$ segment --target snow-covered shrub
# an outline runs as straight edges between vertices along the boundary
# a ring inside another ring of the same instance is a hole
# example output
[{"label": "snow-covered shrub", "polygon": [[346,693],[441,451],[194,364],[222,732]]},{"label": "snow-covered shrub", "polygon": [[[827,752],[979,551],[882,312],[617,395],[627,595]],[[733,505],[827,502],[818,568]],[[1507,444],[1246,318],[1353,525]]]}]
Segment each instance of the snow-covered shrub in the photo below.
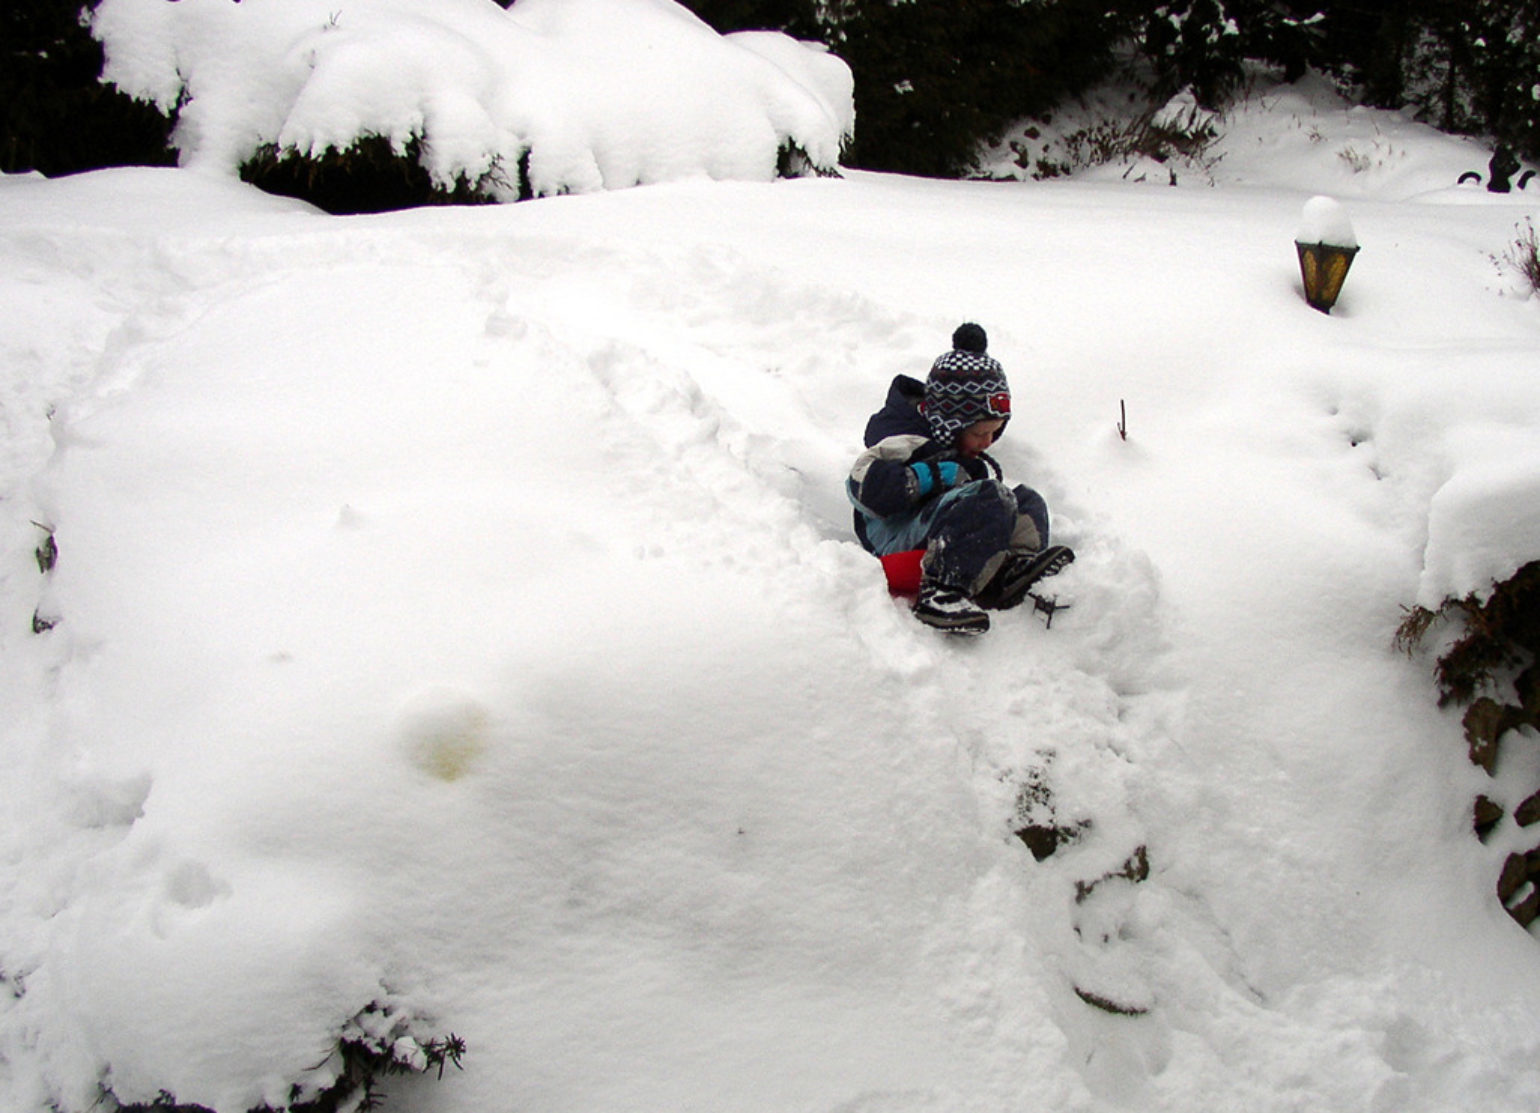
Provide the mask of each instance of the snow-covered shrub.
[{"label": "snow-covered shrub", "polygon": [[[424,1038],[415,1031],[422,1022],[390,1003],[373,1002],[353,1016],[341,1029],[335,1050],[292,1088],[284,1113],[349,1113],[377,1108],[385,1097],[378,1084],[384,1076],[435,1072],[440,1079],[448,1065],[459,1069],[467,1048],[464,1041],[452,1033],[442,1037]],[[163,1090],[154,1102],[115,1106],[119,1113],[209,1113],[204,1106],[179,1104],[175,1095]]]},{"label": "snow-covered shrub", "polygon": [[[1419,606],[1409,610],[1397,633],[1397,644],[1410,652],[1421,643],[1435,623],[1448,620],[1460,627],[1436,663],[1441,707],[1452,703],[1466,707],[1463,726],[1470,759],[1491,775],[1499,774],[1499,755],[1503,737],[1511,732],[1540,730],[1540,560],[1528,562],[1504,582],[1494,584],[1484,599],[1475,594],[1446,598],[1438,608]],[[1540,917],[1540,846],[1509,852],[1497,880],[1498,896],[1513,917],[1526,926]],[[1513,821],[1520,830],[1540,821],[1540,785],[1528,784],[1508,795],[1528,794],[1511,808]],[[1477,832],[1486,838],[1504,817],[1505,808],[1485,794],[1475,802],[1474,819]],[[1531,839],[1515,832],[1521,846]]]},{"label": "snow-covered shrub", "polygon": [[434,1072],[441,1079],[446,1066],[460,1067],[466,1048],[464,1041],[452,1033],[445,1036],[424,1038],[415,1031],[421,1022],[392,1004],[374,1002],[350,1019],[339,1036],[337,1048],[326,1065],[335,1075],[334,1081],[312,1094],[296,1089],[297,1103],[291,1107],[297,1113],[326,1113],[349,1108],[371,1109],[381,1099],[376,1087],[381,1076]]},{"label": "snow-covered shrub", "polygon": [[1518,233],[1517,239],[1505,252],[1503,260],[1506,265],[1517,272],[1533,293],[1540,293],[1540,241],[1531,218],[1526,218]]},{"label": "snow-covered shrub", "polygon": [[599,190],[691,177],[762,180],[804,169],[832,173],[854,124],[849,68],[826,50],[769,33],[723,37],[671,0],[518,0],[506,11],[492,0],[362,0],[340,7],[327,0],[181,0],[100,0],[91,27],[107,51],[103,78],[176,118],[172,139],[183,164],[260,177],[292,159],[307,165],[288,170],[296,178],[365,171],[382,149],[422,170],[429,191],[444,196],[475,194],[495,200]]},{"label": "snow-covered shrub", "polygon": [[[1439,659],[1437,670],[1441,707],[1450,703],[1469,704],[1483,691],[1497,685],[1504,670],[1533,666],[1540,657],[1540,559],[1523,565],[1510,579],[1494,585],[1484,600],[1473,593],[1460,598],[1447,598],[1438,608],[1411,607],[1398,632],[1398,644],[1408,649],[1417,646],[1436,620],[1445,619],[1460,621],[1463,632]],[[1540,673],[1527,672],[1530,695],[1540,693]],[[1528,714],[1535,715],[1540,708],[1528,706]]]},{"label": "snow-covered shrub", "polygon": [[[1084,125],[1052,128],[1053,116],[1041,117],[1042,129],[1029,124],[1019,138],[1007,141],[1017,166],[1038,180],[1070,175],[1088,168],[1113,164],[1153,163],[1165,167],[1174,182],[1178,169],[1207,175],[1219,161],[1211,150],[1220,136],[1216,114],[1199,106],[1190,91],[1184,91],[1163,104],[1132,112],[1129,105],[1119,105],[1116,112],[1094,115]],[[1032,140],[1040,140],[1034,153]]]},{"label": "snow-covered shrub", "polygon": [[[428,204],[471,204],[495,202],[493,184],[506,184],[509,180],[499,160],[483,178],[471,182],[462,176],[449,189],[434,180],[423,166],[422,142],[414,137],[400,151],[384,136],[361,136],[344,150],[331,149],[309,156],[268,143],[259,148],[240,167],[240,178],[269,193],[301,198],[331,213],[380,212]],[[520,189],[519,196],[529,197],[528,189]],[[523,171],[526,164],[522,161],[517,171]]]},{"label": "snow-covered shrub", "polygon": [[1129,152],[1163,162],[1169,159],[1180,159],[1196,165],[1204,165],[1208,160],[1208,151],[1219,135],[1215,113],[1201,107],[1191,90],[1184,90],[1139,123]]}]

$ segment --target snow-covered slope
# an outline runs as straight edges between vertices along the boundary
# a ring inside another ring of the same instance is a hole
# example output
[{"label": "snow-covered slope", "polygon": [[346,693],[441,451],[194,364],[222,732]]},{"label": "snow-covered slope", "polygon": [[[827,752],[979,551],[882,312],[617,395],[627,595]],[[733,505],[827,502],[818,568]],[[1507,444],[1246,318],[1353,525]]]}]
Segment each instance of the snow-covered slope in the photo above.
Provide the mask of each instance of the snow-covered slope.
[{"label": "snow-covered slope", "polygon": [[1326,193],[1345,198],[1386,201],[1411,198],[1452,187],[1470,171],[1485,177],[1491,151],[1473,138],[1445,134],[1402,113],[1372,109],[1348,102],[1331,82],[1313,72],[1285,87],[1259,73],[1247,90],[1222,111],[1204,110],[1185,89],[1149,118],[1160,129],[1189,137],[1167,145],[1163,159],[1152,158],[1151,144],[1133,142],[1147,107],[1142,93],[1115,86],[1094,90],[1081,100],[1066,103],[1044,119],[1025,121],[981,155],[981,172],[999,178],[1038,178],[1054,167],[1075,169],[1080,179],[1159,184],[1278,187]]},{"label": "snow-covered slope", "polygon": [[[1347,204],[1362,249],[1331,317],[1302,303],[1291,238],[1312,187],[1172,190],[1116,183],[964,184],[853,174],[838,182],[684,183],[503,207],[335,219],[182,170],[0,180],[0,253],[12,328],[4,334],[3,797],[0,867],[0,1105],[24,1112],[174,1096],[223,1111],[283,1100],[353,1015],[377,1000],[469,1042],[463,1072],[389,1082],[390,1109],[453,1111],[1367,1110],[1532,1110],[1540,1096],[1540,960],[1491,893],[1504,846],[1476,843],[1468,810],[1481,776],[1465,760],[1457,717],[1436,710],[1428,663],[1391,650],[1401,606],[1532,555],[1534,491],[1481,447],[1532,460],[1540,414],[1540,316],[1493,264],[1532,202],[1459,190]],[[1057,532],[1081,557],[1053,586],[1073,606],[1052,621],[1012,611],[981,641],[960,645],[915,624],[850,537],[839,482],[893,373],[923,373],[962,319],[984,323],[1018,400],[1001,461],[1049,497]],[[1040,862],[1011,831],[1049,820],[1077,837]],[[1477,520],[1505,537],[1473,566],[1454,557]],[[39,575],[37,522],[54,533],[58,564]]]}]

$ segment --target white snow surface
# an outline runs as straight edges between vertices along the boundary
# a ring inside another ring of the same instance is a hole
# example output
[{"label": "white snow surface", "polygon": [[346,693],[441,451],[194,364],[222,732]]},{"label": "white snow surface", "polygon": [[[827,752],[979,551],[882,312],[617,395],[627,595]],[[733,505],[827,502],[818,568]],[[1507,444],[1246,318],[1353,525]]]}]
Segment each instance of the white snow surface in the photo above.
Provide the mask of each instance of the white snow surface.
[{"label": "white snow surface", "polygon": [[853,124],[852,79],[848,65],[820,47],[766,31],[722,37],[673,0],[518,0],[507,12],[489,0],[181,0],[102,0],[91,20],[108,58],[103,76],[126,92],[179,115],[173,138],[183,166],[235,171],[264,145],[311,156],[348,148],[360,137],[384,136],[399,153],[420,139],[422,164],[445,190],[463,181],[500,200],[519,196],[521,172],[535,196],[574,193],[690,178],[771,180],[783,148],[794,147],[815,167],[833,169]]},{"label": "white snow surface", "polygon": [[[1194,1110],[1532,1113],[1540,1102],[1540,956],[1492,893],[1502,857],[1526,844],[1508,820],[1485,846],[1470,833],[1475,793],[1516,804],[1540,773],[1522,746],[1489,779],[1467,761],[1457,710],[1437,710],[1431,656],[1392,649],[1403,606],[1475,590],[1540,554],[1540,308],[1495,263],[1536,200],[1454,188],[1442,137],[1381,115],[1400,156],[1394,182],[1344,198],[1363,248],[1330,317],[1304,305],[1290,235],[1308,197],[1342,192],[1248,149],[1248,181],[1177,189],[1112,180],[961,184],[868,174],[772,183],[697,180],[503,206],[335,218],[190,168],[0,178],[0,416],[0,704],[0,1108],[22,1113],[174,1098],[231,1113],[330,1081],[336,1037],[372,1001],[468,1042],[464,1070],[386,1081],[387,1111],[577,1113],[1084,1113]],[[1051,623],[1018,609],[966,644],[917,625],[852,538],[840,482],[894,373],[923,374],[961,320],[982,322],[1013,384],[1017,415],[998,453],[1010,476],[1042,489],[1077,560],[1050,588],[1074,606]],[[1036,783],[1079,839],[1039,863],[1015,837]],[[214,18],[215,4],[183,0],[165,18]],[[59,556],[45,576],[33,554],[51,531]],[[1111,879],[1143,848],[1148,880]],[[1082,992],[1143,1012],[1116,1016],[1085,1003]]]}]

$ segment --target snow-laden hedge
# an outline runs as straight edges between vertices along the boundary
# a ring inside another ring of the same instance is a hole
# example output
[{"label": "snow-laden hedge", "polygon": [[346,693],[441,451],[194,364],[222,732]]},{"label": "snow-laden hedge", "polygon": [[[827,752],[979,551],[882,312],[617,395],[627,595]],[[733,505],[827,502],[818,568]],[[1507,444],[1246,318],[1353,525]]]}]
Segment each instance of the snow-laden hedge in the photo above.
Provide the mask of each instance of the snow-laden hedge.
[{"label": "snow-laden hedge", "polygon": [[506,11],[488,0],[101,0],[91,25],[106,50],[105,80],[177,117],[173,140],[184,164],[234,173],[262,152],[316,159],[378,136],[400,156],[412,151],[439,190],[470,189],[496,200],[614,188],[691,177],[761,180],[808,169],[832,173],[853,128],[852,78],[848,65],[822,48],[767,31],[721,36],[672,0],[518,0]]}]

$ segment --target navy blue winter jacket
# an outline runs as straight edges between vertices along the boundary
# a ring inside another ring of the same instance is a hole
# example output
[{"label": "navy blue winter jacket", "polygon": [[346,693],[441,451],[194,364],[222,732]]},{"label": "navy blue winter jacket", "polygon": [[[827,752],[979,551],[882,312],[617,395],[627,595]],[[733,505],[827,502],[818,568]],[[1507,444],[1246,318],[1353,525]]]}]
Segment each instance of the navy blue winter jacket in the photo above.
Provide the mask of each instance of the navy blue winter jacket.
[{"label": "navy blue winter jacket", "polygon": [[847,481],[847,494],[855,506],[854,529],[863,546],[872,551],[866,530],[867,520],[913,513],[949,488],[942,483],[920,473],[930,465],[953,460],[970,480],[1002,477],[1000,466],[986,454],[967,459],[932,438],[930,427],[918,406],[924,397],[924,384],[909,375],[897,375],[891,383],[885,405],[868,420],[864,439],[867,449],[857,460]]}]

